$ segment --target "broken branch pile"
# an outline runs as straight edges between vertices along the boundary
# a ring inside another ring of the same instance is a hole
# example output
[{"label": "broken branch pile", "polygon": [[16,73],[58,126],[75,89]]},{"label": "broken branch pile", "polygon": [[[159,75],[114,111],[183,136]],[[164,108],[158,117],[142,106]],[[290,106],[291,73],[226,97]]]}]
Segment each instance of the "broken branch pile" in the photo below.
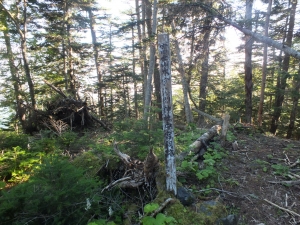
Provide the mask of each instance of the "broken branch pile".
[{"label": "broken branch pile", "polygon": [[98,119],[92,114],[91,109],[88,105],[87,99],[84,101],[71,98],[73,97],[68,97],[63,91],[49,83],[45,81],[46,84],[59,94],[61,98],[53,102],[48,103],[47,110],[42,112],[38,112],[39,115],[42,116],[37,122],[43,126],[47,127],[48,129],[52,130],[60,135],[63,131],[69,128],[72,130],[77,129],[88,128],[98,124],[107,130],[109,130],[105,123]]}]

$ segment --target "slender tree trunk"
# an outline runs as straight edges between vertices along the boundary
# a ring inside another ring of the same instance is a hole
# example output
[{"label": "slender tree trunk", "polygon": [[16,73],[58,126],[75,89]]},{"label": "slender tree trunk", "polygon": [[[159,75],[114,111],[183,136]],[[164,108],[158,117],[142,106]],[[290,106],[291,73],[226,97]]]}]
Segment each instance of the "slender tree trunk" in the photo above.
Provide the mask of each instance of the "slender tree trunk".
[{"label": "slender tree trunk", "polygon": [[[267,68],[268,46],[265,42],[264,44],[263,57],[262,74],[261,91],[260,96],[260,100],[258,112],[258,125],[261,126],[262,126],[262,121],[264,98],[265,88],[266,84]],[[268,36],[268,32],[269,28],[270,17],[272,5],[272,0],[269,0],[268,7],[266,15],[265,24],[265,30],[264,35],[267,36]]]},{"label": "slender tree trunk", "polygon": [[62,33],[63,33],[62,43],[63,61],[63,69],[65,84],[65,90],[68,91],[69,87],[69,82],[67,68],[67,57],[66,40],[66,29],[68,18],[68,8],[67,3],[68,2],[64,1],[64,8],[63,25],[63,29]]},{"label": "slender tree trunk", "polygon": [[150,38],[153,39],[150,45],[150,56],[149,69],[148,73],[146,89],[145,94],[144,116],[144,120],[148,120],[148,115],[150,111],[151,96],[152,90],[152,80],[154,71],[155,63],[155,53],[156,49],[155,45],[156,45],[155,39],[157,24],[157,0],[154,0],[153,9],[153,13],[152,20],[153,20],[151,36]]},{"label": "slender tree trunk", "polygon": [[204,10],[208,12],[212,15],[230,25],[234,27],[245,34],[246,35],[251,35],[256,41],[269,44],[267,46],[271,46],[277,49],[281,50],[285,53],[297,59],[300,59],[300,52],[299,52],[285,44],[280,43],[270,38],[251,31],[230,20],[224,17],[215,10],[207,5],[198,3],[196,4],[190,4],[191,6],[195,5],[200,7]]},{"label": "slender tree trunk", "polygon": [[[179,67],[179,71],[181,76],[181,80],[183,93],[184,99],[184,107],[186,119],[187,124],[188,123],[192,123],[193,121],[193,117],[191,109],[189,102],[188,93],[188,84],[186,80],[185,74],[182,57],[181,58],[181,53],[179,43],[174,34],[174,42],[176,51],[177,59]],[[175,28],[174,21],[172,21],[172,30],[175,31]]]},{"label": "slender tree trunk", "polygon": [[[209,64],[209,45],[211,29],[210,24],[211,26],[211,18],[207,17],[205,20],[204,24],[204,28],[203,47],[202,53],[204,57],[202,62],[201,65],[201,70],[200,87],[199,96],[200,100],[199,105],[199,109],[200,111],[205,112],[206,108],[206,104],[207,86],[208,82]],[[204,123],[204,118],[203,116],[199,114],[198,117],[198,123],[199,125]]]},{"label": "slender tree trunk", "polygon": [[131,27],[132,35],[132,74],[134,85],[134,110],[135,118],[138,118],[139,114],[138,110],[138,106],[137,91],[137,82],[135,70],[135,64],[136,66],[135,57],[135,49],[134,44],[135,46],[134,37],[134,26]]},{"label": "slender tree trunk", "polygon": [[[191,101],[194,107],[196,108],[198,107],[196,102],[195,101],[192,96],[190,85],[190,84],[192,77],[192,72],[195,67],[195,63],[193,63],[194,59],[194,55],[195,37],[195,29],[196,23],[192,23],[192,29],[191,42],[191,46],[189,60],[189,64],[188,69],[187,76],[188,92],[189,98]],[[194,18],[191,19],[194,20]]]},{"label": "slender tree trunk", "polygon": [[76,87],[76,80],[74,72],[73,63],[73,58],[72,54],[73,50],[71,46],[71,34],[70,29],[71,27],[69,23],[68,23],[66,28],[67,40],[67,46],[66,48],[68,65],[67,70],[67,72],[69,80],[70,94],[71,92],[72,97],[76,98],[77,94]]},{"label": "slender tree trunk", "polygon": [[20,88],[19,81],[17,74],[17,69],[14,63],[14,57],[11,45],[10,35],[8,31],[8,26],[7,21],[5,18],[2,22],[4,27],[3,31],[6,48],[7,56],[8,56],[9,66],[13,84],[14,90],[14,94],[16,102],[16,107],[15,112],[16,110],[16,116],[21,124],[22,128],[24,129],[26,125],[26,115],[25,113],[26,111],[23,104],[23,100],[22,97],[20,93],[21,92]]},{"label": "slender tree trunk", "polygon": [[[146,94],[147,78],[148,68],[147,53],[146,55],[147,50],[147,46],[144,40],[146,40],[146,11],[147,6],[146,4],[146,0],[142,0],[142,39],[143,43],[142,48],[143,55],[142,53],[143,65],[143,102],[145,107],[145,98]],[[150,14],[150,18],[147,19],[148,20],[152,19],[151,18],[151,12]]]},{"label": "slender tree trunk", "polygon": [[298,74],[294,75],[293,80],[293,85],[292,98],[292,102],[293,102],[289,120],[290,120],[287,132],[286,138],[291,138],[293,130],[294,130],[298,106],[299,97],[300,81],[300,63],[299,65]]},{"label": "slender tree trunk", "polygon": [[[288,70],[289,68],[290,55],[289,54],[285,54],[282,65],[282,71],[280,79],[278,81],[277,90],[275,98],[274,110],[272,118],[270,132],[274,134],[275,134],[278,126],[278,122],[281,114],[282,109],[282,105],[284,100],[285,89],[287,84],[287,79],[289,76]],[[291,48],[293,35],[295,21],[295,17],[297,2],[297,0],[292,0],[291,8],[290,12],[288,28],[285,45]]]},{"label": "slender tree trunk", "polygon": [[[253,87],[252,78],[252,50],[253,40],[252,36],[248,35],[246,35],[245,40],[245,61],[244,65],[245,75],[245,120],[246,123],[251,123],[252,115],[252,91]],[[246,0],[246,7],[245,22],[245,26],[248,30],[252,31],[252,12],[253,0]]]},{"label": "slender tree trunk", "polygon": [[91,32],[92,41],[94,58],[96,69],[98,81],[98,108],[99,116],[103,116],[103,106],[102,87],[102,76],[101,69],[99,61],[99,55],[98,46],[95,28],[95,19],[91,8],[87,9],[89,16],[89,24]]}]

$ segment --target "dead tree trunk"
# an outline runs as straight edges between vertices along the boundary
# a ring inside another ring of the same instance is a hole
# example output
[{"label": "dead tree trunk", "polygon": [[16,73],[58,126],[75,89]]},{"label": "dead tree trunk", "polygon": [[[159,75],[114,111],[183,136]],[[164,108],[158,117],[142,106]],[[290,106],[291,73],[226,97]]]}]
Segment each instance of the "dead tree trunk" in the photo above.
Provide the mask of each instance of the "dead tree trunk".
[{"label": "dead tree trunk", "polygon": [[175,152],[174,133],[173,116],[171,78],[171,66],[169,38],[168,34],[165,33],[158,35],[158,49],[159,53],[160,75],[161,86],[162,106],[163,127],[164,133],[164,146],[165,150],[166,170],[166,187],[167,191],[172,191],[175,195],[177,194],[176,179],[176,171]]}]

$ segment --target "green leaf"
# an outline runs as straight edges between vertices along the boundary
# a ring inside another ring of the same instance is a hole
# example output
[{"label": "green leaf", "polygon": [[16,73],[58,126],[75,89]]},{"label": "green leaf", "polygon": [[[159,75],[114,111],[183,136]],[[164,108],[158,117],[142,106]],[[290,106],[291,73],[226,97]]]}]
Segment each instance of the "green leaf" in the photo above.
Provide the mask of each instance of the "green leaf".
[{"label": "green leaf", "polygon": [[142,219],[142,224],[145,225],[156,225],[156,219],[152,218],[154,217],[147,216]]},{"label": "green leaf", "polygon": [[4,188],[6,185],[6,183],[2,181],[0,181],[0,189]]},{"label": "green leaf", "polygon": [[146,205],[145,204],[144,211],[145,213],[149,213],[154,211],[159,208],[159,205],[156,203],[150,203]]},{"label": "green leaf", "polygon": [[166,216],[164,214],[160,213],[158,215],[157,213],[156,220],[156,224],[159,225],[164,225],[166,220]]}]

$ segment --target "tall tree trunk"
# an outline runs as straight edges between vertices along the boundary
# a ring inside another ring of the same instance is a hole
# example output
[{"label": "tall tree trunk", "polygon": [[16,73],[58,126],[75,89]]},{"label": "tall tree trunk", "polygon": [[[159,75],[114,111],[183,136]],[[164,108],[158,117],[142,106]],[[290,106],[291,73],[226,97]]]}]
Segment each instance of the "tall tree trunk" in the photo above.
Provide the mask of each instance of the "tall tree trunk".
[{"label": "tall tree trunk", "polygon": [[76,98],[77,97],[76,84],[76,80],[73,65],[73,58],[72,54],[73,50],[71,44],[71,34],[70,30],[71,26],[68,22],[66,29],[67,39],[67,47],[66,47],[68,67],[67,68],[67,72],[69,81],[70,93],[72,96],[72,97]]},{"label": "tall tree trunk", "polygon": [[295,74],[293,78],[293,85],[292,98],[292,102],[293,102],[289,120],[290,120],[287,132],[286,138],[290,138],[292,137],[292,133],[294,129],[298,106],[299,97],[300,81],[300,63],[299,65],[298,74]]},{"label": "tall tree trunk", "polygon": [[134,85],[134,110],[135,118],[137,119],[139,115],[138,107],[137,90],[137,82],[135,68],[136,63],[135,60],[135,49],[134,44],[135,46],[134,37],[134,26],[131,27],[132,35],[132,74]]},{"label": "tall tree trunk", "polygon": [[[209,64],[209,45],[211,29],[211,18],[207,16],[207,17],[204,22],[204,28],[203,47],[202,53],[204,57],[202,62],[201,65],[201,70],[200,87],[199,96],[200,100],[199,105],[199,110],[203,112],[205,112],[206,108],[206,104],[207,86],[208,82]],[[204,117],[200,114],[198,114],[198,123],[199,125],[204,123]]]},{"label": "tall tree trunk", "polygon": [[[187,83],[182,59],[181,54],[179,43],[174,34],[174,42],[176,51],[177,59],[179,67],[179,70],[181,78],[182,87],[184,99],[184,106],[186,121],[188,123],[192,123],[193,121],[193,117],[191,109],[189,102],[188,93],[188,83]],[[175,31],[175,28],[174,21],[172,21],[172,30]]]},{"label": "tall tree trunk", "polygon": [[7,56],[8,56],[9,66],[13,84],[14,90],[14,94],[16,102],[16,107],[15,112],[16,110],[16,116],[18,119],[23,129],[25,128],[26,124],[26,115],[25,113],[26,111],[23,104],[23,100],[21,94],[20,95],[21,90],[20,89],[19,80],[17,75],[17,71],[16,67],[14,63],[14,57],[11,45],[10,35],[8,31],[8,26],[7,21],[5,18],[2,22],[4,27],[3,31],[6,48]]},{"label": "tall tree trunk", "polygon": [[65,90],[68,91],[69,87],[69,83],[67,67],[67,53],[66,34],[66,29],[68,21],[68,6],[66,1],[64,1],[64,7],[63,24],[63,28],[62,35],[63,33],[62,43],[63,61],[63,70],[65,85]]},{"label": "tall tree trunk", "polygon": [[160,70],[161,89],[162,97],[162,109],[163,121],[164,141],[166,172],[166,190],[172,192],[175,196],[177,193],[177,183],[176,170],[175,149],[174,134],[173,113],[172,96],[171,73],[171,64],[170,49],[169,38],[168,34],[164,33],[158,35],[158,43]]},{"label": "tall tree trunk", "polygon": [[[278,122],[281,114],[283,101],[284,101],[284,97],[287,79],[289,76],[288,70],[289,68],[290,55],[289,54],[285,54],[282,65],[281,77],[278,81],[277,90],[275,98],[274,110],[271,122],[271,126],[270,131],[271,133],[275,134],[278,126]],[[297,2],[297,0],[292,0],[291,8],[290,12],[288,28],[285,45],[291,48],[293,35],[295,21],[295,17]]]},{"label": "tall tree trunk", "polygon": [[[262,126],[262,121],[264,98],[265,88],[266,84],[267,68],[268,46],[265,42],[264,44],[263,57],[262,74],[261,91],[260,96],[260,100],[258,112],[258,125],[261,126]],[[264,35],[267,36],[268,36],[268,32],[269,28],[270,17],[272,5],[272,0],[269,0],[268,5],[267,13],[266,14],[265,25],[264,29],[265,29]]]},{"label": "tall tree trunk", "polygon": [[[139,49],[139,63],[141,71],[141,74],[144,80],[145,81],[144,77],[146,77],[144,70],[145,66],[145,60],[143,60],[145,54],[144,50],[145,48],[145,44],[143,43],[142,32],[140,24],[144,25],[144,21],[141,21],[140,8],[139,4],[139,0],[135,0],[136,13],[137,17],[137,24],[138,38],[138,42],[140,46]],[[139,114],[138,107],[137,107],[136,118],[139,118]],[[145,89],[144,85],[147,83],[145,82],[143,82],[143,93]],[[143,2],[141,6],[142,8],[142,16],[143,14]],[[143,96],[144,98],[144,95]],[[137,99],[137,96],[136,97]]]},{"label": "tall tree trunk", "polygon": [[[0,6],[7,14],[14,24],[20,37],[21,47],[22,56],[23,60],[23,65],[25,74],[29,89],[29,93],[31,101],[32,107],[34,109],[36,109],[36,104],[34,87],[32,79],[29,65],[27,55],[26,35],[27,33],[27,1],[23,0],[23,20],[22,24],[21,23],[18,19],[17,16],[15,17],[5,8],[2,2],[0,2]],[[21,29],[21,25],[22,25],[23,29]]]},{"label": "tall tree trunk", "polygon": [[102,76],[101,69],[99,61],[99,55],[98,46],[95,28],[95,19],[91,8],[87,9],[89,16],[89,24],[91,33],[93,49],[94,58],[96,69],[98,81],[98,108],[99,116],[103,116],[104,115],[103,110],[103,106],[102,87]]},{"label": "tall tree trunk", "polygon": [[[146,9],[147,7],[146,0],[142,0],[142,39],[143,43],[142,47],[142,51],[143,67],[144,65],[143,72],[143,102],[145,106],[145,104],[146,88],[147,84],[148,62],[147,59],[147,53],[146,55],[147,50],[147,46],[145,42],[144,42],[146,39],[146,21],[151,20],[151,11],[150,14],[150,18],[148,18],[146,19]],[[151,24],[150,25],[151,27]]]},{"label": "tall tree trunk", "polygon": [[217,18],[234,27],[245,34],[245,35],[249,35],[253,37],[256,41],[269,44],[267,46],[271,46],[277,49],[281,50],[285,53],[297,59],[300,59],[300,52],[290,47],[285,44],[280,43],[270,38],[251,31],[230,20],[222,16],[222,14],[217,13],[217,11],[209,6],[201,3],[202,4],[190,4],[191,6],[194,5],[201,7],[204,10],[208,12],[213,16]]},{"label": "tall tree trunk", "polygon": [[[253,40],[252,36],[248,35],[246,35],[245,40],[245,61],[244,65],[245,75],[244,82],[245,80],[245,122],[247,123],[251,123],[252,115],[252,91],[253,87],[252,78],[252,50]],[[252,12],[253,0],[246,0],[246,7],[245,22],[245,26],[248,30],[252,31]]]},{"label": "tall tree trunk", "polygon": [[150,58],[148,75],[147,80],[145,95],[144,115],[144,120],[148,120],[148,115],[150,111],[151,96],[152,90],[152,80],[154,71],[155,63],[155,53],[156,49],[155,45],[156,45],[155,39],[157,24],[157,0],[154,0],[153,7],[153,11],[152,22],[153,20],[152,26],[151,37],[149,38],[153,39],[150,45]]}]

